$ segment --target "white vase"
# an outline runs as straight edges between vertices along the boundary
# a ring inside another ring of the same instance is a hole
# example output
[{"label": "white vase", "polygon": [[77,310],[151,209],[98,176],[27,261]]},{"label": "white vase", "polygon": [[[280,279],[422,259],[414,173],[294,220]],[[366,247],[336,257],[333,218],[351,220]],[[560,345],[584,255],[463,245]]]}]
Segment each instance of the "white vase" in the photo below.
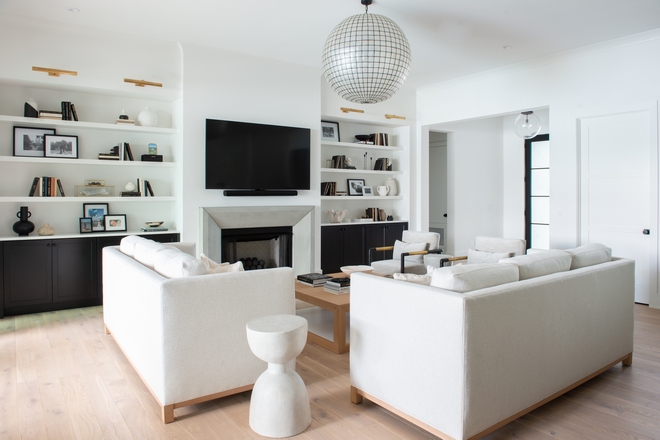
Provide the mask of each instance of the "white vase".
[{"label": "white vase", "polygon": [[147,107],[139,113],[137,118],[138,122],[141,126],[152,127],[156,126],[158,122],[158,118],[156,113],[148,107]]},{"label": "white vase", "polygon": [[391,196],[396,196],[398,193],[398,184],[395,178],[388,178],[385,183],[385,185],[389,187],[389,191],[388,195]]}]

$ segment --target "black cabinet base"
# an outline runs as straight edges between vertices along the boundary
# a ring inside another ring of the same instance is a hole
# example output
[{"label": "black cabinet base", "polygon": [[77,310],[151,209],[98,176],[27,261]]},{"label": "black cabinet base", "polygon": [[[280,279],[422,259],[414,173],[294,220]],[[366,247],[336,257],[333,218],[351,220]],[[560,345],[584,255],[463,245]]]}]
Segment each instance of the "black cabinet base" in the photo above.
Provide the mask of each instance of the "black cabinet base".
[{"label": "black cabinet base", "polygon": [[70,301],[55,302],[24,306],[6,307],[4,310],[4,316],[10,316],[46,312],[94,306],[102,305],[102,298],[92,298],[94,299]]}]

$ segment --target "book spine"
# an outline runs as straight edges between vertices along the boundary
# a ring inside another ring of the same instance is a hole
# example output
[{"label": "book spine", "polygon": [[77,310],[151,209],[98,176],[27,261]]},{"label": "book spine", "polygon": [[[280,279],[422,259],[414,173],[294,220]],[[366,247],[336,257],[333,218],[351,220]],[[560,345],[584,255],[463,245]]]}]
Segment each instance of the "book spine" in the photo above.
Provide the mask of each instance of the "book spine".
[{"label": "book spine", "polygon": [[125,145],[128,155],[128,160],[133,161],[134,161],[134,159],[132,151],[129,143],[125,143]]},{"label": "book spine", "polygon": [[66,105],[66,101],[62,101],[61,104],[62,116],[62,120],[67,120]]},{"label": "book spine", "polygon": [[63,186],[60,179],[58,177],[57,182],[57,186],[59,189],[61,197],[65,197],[65,192],[64,194]]},{"label": "book spine", "polygon": [[29,196],[32,197],[34,196],[39,182],[39,178],[37,177],[35,177],[32,184],[29,192]]},{"label": "book spine", "polygon": [[50,180],[51,187],[50,196],[52,197],[56,197],[57,195],[57,191],[56,180],[58,180],[54,177],[51,177]]},{"label": "book spine", "polygon": [[150,196],[153,197],[154,197],[154,193],[151,185],[149,181],[147,180],[145,181],[146,189],[147,190],[148,190]]},{"label": "book spine", "polygon": [[76,109],[74,104],[72,102],[71,107],[71,111],[73,118],[74,121],[79,121]]},{"label": "book spine", "polygon": [[47,196],[47,182],[48,180],[46,176],[45,175],[42,179],[41,193],[42,197],[45,196]]},{"label": "book spine", "polygon": [[39,177],[38,180],[34,196],[37,197],[41,197],[42,195],[42,177]]}]

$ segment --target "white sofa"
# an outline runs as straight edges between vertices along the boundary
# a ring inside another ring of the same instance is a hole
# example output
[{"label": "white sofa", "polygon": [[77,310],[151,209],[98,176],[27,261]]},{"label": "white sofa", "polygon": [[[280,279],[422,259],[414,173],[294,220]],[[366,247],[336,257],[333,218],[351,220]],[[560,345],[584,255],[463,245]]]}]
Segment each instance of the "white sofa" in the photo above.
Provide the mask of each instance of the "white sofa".
[{"label": "white sofa", "polygon": [[[366,398],[444,439],[468,439],[479,438],[573,388],[620,362],[631,365],[633,345],[634,261],[609,257],[605,262],[579,267],[594,261],[577,247],[577,252],[551,251],[503,260],[499,263],[455,266],[434,271],[432,279],[464,293],[361,273],[352,275],[350,328],[351,400],[357,404]],[[482,278],[477,274],[485,270],[500,271]],[[484,282],[494,284],[494,277],[505,283],[481,288]]]},{"label": "white sofa", "polygon": [[[111,334],[162,408],[163,423],[174,421],[173,409],[249,390],[268,365],[252,354],[247,342],[246,323],[251,320],[269,314],[295,314],[294,277],[292,268],[282,268],[166,278],[148,266],[153,261],[153,255],[148,252],[141,252],[141,263],[115,246],[103,248],[103,309],[106,331]],[[150,241],[147,251],[158,252],[176,247],[186,252],[183,265],[186,270],[196,267],[195,243],[176,243],[161,245]]]}]

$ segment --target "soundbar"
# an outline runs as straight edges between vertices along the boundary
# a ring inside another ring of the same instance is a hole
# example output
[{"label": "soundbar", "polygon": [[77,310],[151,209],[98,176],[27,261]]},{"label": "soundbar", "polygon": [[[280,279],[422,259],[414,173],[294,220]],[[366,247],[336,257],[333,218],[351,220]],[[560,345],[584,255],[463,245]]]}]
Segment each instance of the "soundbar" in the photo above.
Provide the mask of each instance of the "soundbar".
[{"label": "soundbar", "polygon": [[227,197],[236,196],[298,196],[298,190],[224,190],[223,192],[224,196],[229,196]]}]

